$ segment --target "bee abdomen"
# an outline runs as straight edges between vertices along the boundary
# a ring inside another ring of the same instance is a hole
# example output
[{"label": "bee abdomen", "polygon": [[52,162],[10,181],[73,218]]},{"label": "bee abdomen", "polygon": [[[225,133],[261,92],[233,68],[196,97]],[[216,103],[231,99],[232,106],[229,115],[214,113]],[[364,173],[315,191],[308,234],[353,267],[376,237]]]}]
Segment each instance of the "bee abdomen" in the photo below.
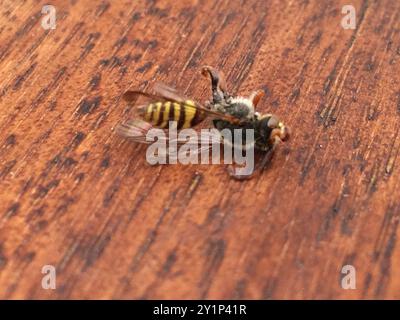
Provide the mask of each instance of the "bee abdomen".
[{"label": "bee abdomen", "polygon": [[188,100],[183,103],[179,103],[170,101],[152,103],[147,106],[144,111],[144,119],[155,127],[164,129],[169,127],[169,122],[174,120],[177,124],[177,129],[189,128],[199,123],[204,119],[204,115],[202,111],[197,109],[194,101]]}]

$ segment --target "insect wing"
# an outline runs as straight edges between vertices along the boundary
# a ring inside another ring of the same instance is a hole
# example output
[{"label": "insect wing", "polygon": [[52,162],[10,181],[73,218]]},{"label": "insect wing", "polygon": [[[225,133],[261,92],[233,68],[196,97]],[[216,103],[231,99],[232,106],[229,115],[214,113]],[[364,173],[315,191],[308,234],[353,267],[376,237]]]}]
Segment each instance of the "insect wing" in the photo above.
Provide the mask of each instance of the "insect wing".
[{"label": "insect wing", "polygon": [[129,120],[124,123],[118,124],[115,129],[116,134],[120,136],[139,143],[150,144],[151,142],[146,140],[147,133],[153,128],[151,124],[141,120]]},{"label": "insect wing", "polygon": [[[157,141],[165,144],[181,146],[184,145],[192,145],[199,148],[192,148],[198,153],[208,150],[215,144],[221,144],[223,141],[220,133],[216,130],[198,132],[200,136],[194,140],[187,136],[183,136],[178,133],[176,138],[170,138],[167,131],[165,130],[155,128],[150,124],[141,120],[129,120],[124,123],[117,125],[115,130],[118,135],[138,143],[149,144],[155,142],[154,137],[157,137]],[[148,135],[150,130],[157,130],[159,134],[155,131],[150,135]],[[178,150],[171,150],[171,152],[175,152]]]},{"label": "insect wing", "polygon": [[[180,103],[183,103],[188,100],[192,100],[177,91],[176,89],[169,86],[161,82],[156,82],[154,85],[153,89],[157,94],[157,95],[169,100]],[[195,104],[199,105],[201,104],[197,103]]]}]

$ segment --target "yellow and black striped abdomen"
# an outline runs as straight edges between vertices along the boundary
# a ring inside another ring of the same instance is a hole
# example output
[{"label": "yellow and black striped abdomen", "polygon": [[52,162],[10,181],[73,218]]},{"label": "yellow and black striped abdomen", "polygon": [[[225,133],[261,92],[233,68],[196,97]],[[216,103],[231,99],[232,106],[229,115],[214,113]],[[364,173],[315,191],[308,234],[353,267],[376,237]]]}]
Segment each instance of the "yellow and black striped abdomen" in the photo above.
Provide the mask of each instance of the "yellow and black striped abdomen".
[{"label": "yellow and black striped abdomen", "polygon": [[169,128],[169,121],[176,121],[178,130],[180,129],[189,128],[201,122],[205,118],[204,111],[197,109],[194,101],[188,100],[186,102],[180,103],[170,101],[162,102],[158,102],[149,104],[145,109],[144,115],[144,119],[155,127],[160,128]]}]

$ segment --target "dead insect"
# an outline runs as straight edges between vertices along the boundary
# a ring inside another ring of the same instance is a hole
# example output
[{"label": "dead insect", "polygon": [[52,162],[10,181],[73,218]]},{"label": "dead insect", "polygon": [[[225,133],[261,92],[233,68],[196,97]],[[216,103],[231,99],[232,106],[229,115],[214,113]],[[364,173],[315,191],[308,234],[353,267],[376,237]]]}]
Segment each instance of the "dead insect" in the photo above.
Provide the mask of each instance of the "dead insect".
[{"label": "dead insect", "polygon": [[[153,94],[141,91],[127,91],[123,96],[125,100],[136,105],[140,117],[144,120],[130,120],[116,127],[116,133],[139,143],[149,143],[146,139],[147,132],[152,128],[168,129],[171,121],[175,121],[178,130],[195,126],[207,118],[211,118],[214,126],[218,131],[241,129],[243,133],[248,129],[254,129],[254,148],[264,153],[262,160],[258,163],[255,171],[249,176],[236,175],[232,167],[228,167],[229,174],[235,178],[240,179],[250,178],[256,170],[261,170],[270,160],[274,150],[280,142],[288,140],[289,136],[289,129],[273,114],[259,114],[255,109],[265,92],[261,90],[254,91],[249,97],[233,96],[227,92],[225,80],[223,74],[210,66],[203,66],[201,75],[211,77],[212,99],[203,105],[178,93],[175,89],[161,83],[156,83],[153,89],[155,93]],[[218,142],[232,145],[232,147],[246,148],[246,140],[240,146],[235,145],[234,141],[228,141],[219,136],[208,140],[210,144]],[[148,99],[147,103],[141,104],[137,102],[141,97]],[[176,141],[183,144],[188,141]]]}]

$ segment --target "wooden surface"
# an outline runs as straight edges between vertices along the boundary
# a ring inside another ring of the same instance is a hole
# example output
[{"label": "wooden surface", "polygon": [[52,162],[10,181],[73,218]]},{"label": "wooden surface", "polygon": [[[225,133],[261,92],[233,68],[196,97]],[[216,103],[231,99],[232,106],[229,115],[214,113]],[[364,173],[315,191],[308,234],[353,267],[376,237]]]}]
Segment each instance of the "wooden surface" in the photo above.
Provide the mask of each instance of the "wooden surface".
[{"label": "wooden surface", "polygon": [[[55,0],[50,2],[57,8],[57,28],[45,31],[41,26],[41,8],[47,1],[2,0],[0,9],[0,298],[160,298],[307,299],[400,298],[400,253],[399,249],[400,179],[400,2],[395,0],[351,0],[357,11],[356,30],[343,30],[341,7],[350,1],[266,1],[262,0],[196,1],[129,1]],[[199,67],[205,63],[225,71],[230,91],[245,94],[262,87],[268,92],[258,110],[278,114],[292,130],[292,140],[280,147],[268,169],[251,181],[240,182],[230,179],[222,165],[193,165],[149,166],[145,159],[145,147],[132,144],[114,135],[111,129],[127,118],[128,110],[120,98],[123,91],[147,81],[163,80],[202,102],[210,96],[209,83],[199,75]],[[356,267],[356,290],[341,289],[341,267],[347,264]],[[56,266],[57,290],[42,290],[42,265]]]}]

